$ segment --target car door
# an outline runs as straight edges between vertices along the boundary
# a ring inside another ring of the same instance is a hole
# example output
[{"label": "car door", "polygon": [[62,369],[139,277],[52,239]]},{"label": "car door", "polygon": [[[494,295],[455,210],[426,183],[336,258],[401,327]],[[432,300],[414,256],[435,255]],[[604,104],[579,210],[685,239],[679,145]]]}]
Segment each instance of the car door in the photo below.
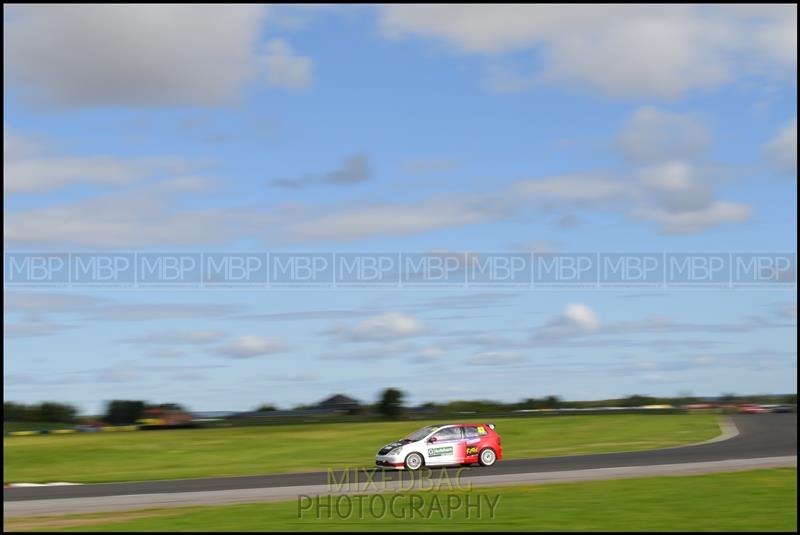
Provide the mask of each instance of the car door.
[{"label": "car door", "polygon": [[468,463],[478,462],[478,458],[480,447],[481,437],[479,430],[476,426],[466,426],[463,428],[464,438],[464,458],[463,462]]},{"label": "car door", "polygon": [[442,428],[426,440],[425,459],[426,465],[431,466],[458,464],[460,460],[458,457],[463,446],[463,439],[461,427],[455,426]]}]

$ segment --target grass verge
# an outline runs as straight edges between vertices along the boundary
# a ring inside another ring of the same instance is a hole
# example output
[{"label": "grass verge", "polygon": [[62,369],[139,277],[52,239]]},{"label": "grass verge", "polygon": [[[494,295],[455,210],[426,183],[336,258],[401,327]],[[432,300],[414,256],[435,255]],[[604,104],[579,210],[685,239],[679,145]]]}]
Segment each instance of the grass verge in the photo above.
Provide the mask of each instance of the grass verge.
[{"label": "grass verge", "polygon": [[[337,513],[335,504],[330,510],[312,507],[302,510],[299,501],[136,511],[132,512],[6,519],[3,526],[9,531],[365,531],[576,531],[797,531],[797,473],[794,467],[693,476],[663,477],[563,484],[476,488],[471,491],[435,491],[383,495],[385,505],[396,495],[394,513],[387,506],[382,514],[377,506],[371,511],[366,497],[361,508],[353,505],[349,514]],[[467,513],[465,501],[468,494],[473,502],[483,501],[484,505]],[[415,511],[411,509],[412,495],[423,505]],[[443,505],[440,513],[433,505],[434,500]],[[456,497],[460,497],[462,506],[455,509]]]},{"label": "grass verge", "polygon": [[[325,471],[330,467],[371,466],[376,451],[383,445],[399,438],[430,422],[384,422],[380,423],[348,423],[153,431],[10,437],[4,439],[5,482],[43,482],[62,481],[86,483],[186,478],[307,471]],[[715,415],[708,414],[646,415],[626,414],[497,419],[495,423],[502,438],[505,459],[510,459],[653,449],[702,441],[720,435]]]}]

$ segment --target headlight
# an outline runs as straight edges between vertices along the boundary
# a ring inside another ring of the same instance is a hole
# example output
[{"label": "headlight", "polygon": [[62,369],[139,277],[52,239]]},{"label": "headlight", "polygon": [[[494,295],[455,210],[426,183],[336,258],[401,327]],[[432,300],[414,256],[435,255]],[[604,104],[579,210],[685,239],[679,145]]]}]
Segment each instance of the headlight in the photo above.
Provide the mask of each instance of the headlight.
[{"label": "headlight", "polygon": [[402,449],[402,445],[401,447],[397,447],[391,450],[387,455],[391,456],[395,456],[399,455]]}]

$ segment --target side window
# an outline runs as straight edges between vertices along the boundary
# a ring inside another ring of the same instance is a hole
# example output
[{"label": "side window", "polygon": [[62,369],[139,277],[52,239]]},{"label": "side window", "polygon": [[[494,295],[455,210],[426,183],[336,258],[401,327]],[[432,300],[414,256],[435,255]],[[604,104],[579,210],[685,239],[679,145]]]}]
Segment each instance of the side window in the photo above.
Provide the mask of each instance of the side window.
[{"label": "side window", "polygon": [[461,428],[457,427],[453,427],[451,428],[446,428],[434,434],[433,437],[435,437],[437,442],[455,440],[462,439]]},{"label": "side window", "polygon": [[465,427],[464,430],[465,438],[469,439],[478,438],[479,438],[479,435],[478,431],[476,427]]}]

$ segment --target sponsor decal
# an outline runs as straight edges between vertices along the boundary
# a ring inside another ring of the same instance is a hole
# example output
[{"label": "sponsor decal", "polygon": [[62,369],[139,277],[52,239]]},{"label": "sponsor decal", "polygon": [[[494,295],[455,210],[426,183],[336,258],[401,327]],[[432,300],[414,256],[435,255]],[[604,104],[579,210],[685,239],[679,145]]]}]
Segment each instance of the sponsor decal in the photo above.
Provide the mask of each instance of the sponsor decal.
[{"label": "sponsor decal", "polygon": [[428,456],[433,457],[447,455],[453,455],[453,446],[447,446],[445,447],[428,448]]},{"label": "sponsor decal", "polygon": [[477,455],[478,453],[478,447],[476,446],[468,446],[466,449],[466,455],[470,456],[473,455]]},{"label": "sponsor decal", "polygon": [[483,426],[479,426],[478,425],[477,430],[480,435],[486,435],[487,433],[487,432]]}]

